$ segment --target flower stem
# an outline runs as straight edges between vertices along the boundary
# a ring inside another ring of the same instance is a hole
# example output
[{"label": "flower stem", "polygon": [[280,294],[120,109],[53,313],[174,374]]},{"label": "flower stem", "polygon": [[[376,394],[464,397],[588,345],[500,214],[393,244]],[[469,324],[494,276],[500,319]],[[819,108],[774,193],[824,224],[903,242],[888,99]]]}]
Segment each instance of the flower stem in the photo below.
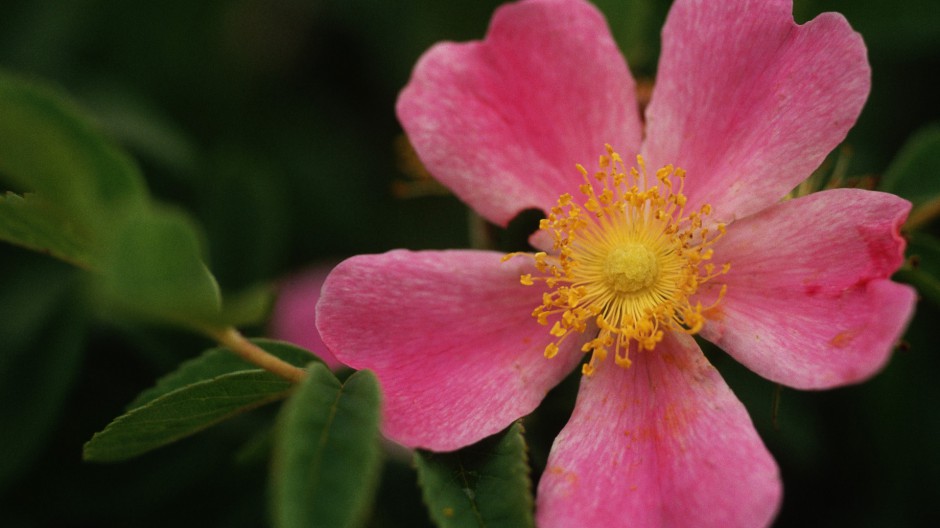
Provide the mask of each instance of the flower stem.
[{"label": "flower stem", "polygon": [[269,353],[248,340],[234,327],[219,328],[206,328],[205,332],[221,344],[229,349],[237,355],[247,361],[294,383],[299,383],[306,378],[306,371],[290,364]]}]

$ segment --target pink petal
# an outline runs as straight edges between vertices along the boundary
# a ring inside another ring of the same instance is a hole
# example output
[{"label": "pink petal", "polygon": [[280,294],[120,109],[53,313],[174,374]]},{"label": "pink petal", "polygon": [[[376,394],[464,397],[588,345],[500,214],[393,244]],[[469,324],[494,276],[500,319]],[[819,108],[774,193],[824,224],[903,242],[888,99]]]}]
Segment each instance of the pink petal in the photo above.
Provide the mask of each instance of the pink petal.
[{"label": "pink petal", "polygon": [[781,486],[775,462],[759,438],[745,410],[690,337],[674,333],[666,337],[653,352],[635,353],[632,367],[624,369],[611,362],[604,363],[591,378],[583,378],[574,413],[554,444],[538,488],[537,519],[539,528],[574,527],[749,527],[765,526],[771,522],[780,502]]},{"label": "pink petal", "polygon": [[653,96],[647,112],[647,141],[643,149],[650,166],[677,165],[687,170],[686,190],[691,207],[707,202],[714,206],[714,219],[727,220],[743,217],[776,202],[810,174],[843,139],[859,114],[870,90],[870,70],[863,41],[840,14],[826,13],[803,25],[793,23],[791,0],[676,0],[663,31],[663,48]]},{"label": "pink petal", "polygon": [[397,114],[420,158],[432,174],[484,217],[502,226],[525,208],[549,209],[563,192],[575,193],[582,180],[575,167],[578,162],[590,168],[609,142],[625,154],[638,152],[641,132],[634,82],[601,14],[591,4],[578,0],[529,0],[501,6],[495,13],[485,40],[463,44],[441,43],[429,50],[417,63],[411,80],[398,99]]},{"label": "pink petal", "polygon": [[[715,281],[727,283],[727,294],[717,307],[702,334],[726,350],[739,361],[766,378],[798,389],[825,388],[862,381],[881,369],[911,316],[915,299],[915,290],[887,280],[902,262],[905,243],[898,232],[911,207],[910,203],[890,194],[852,189],[838,189],[814,194],[773,206],[758,214],[735,222],[715,245],[715,262],[730,262],[731,272]],[[709,283],[703,292],[713,297],[718,284]]]},{"label": "pink petal", "polygon": [[384,434],[404,446],[446,451],[466,446],[505,428],[514,420],[532,411],[543,398],[581,359],[580,344],[571,339],[570,347],[551,360],[544,358],[544,348],[554,337],[530,315],[541,302],[542,288],[522,286],[518,277],[529,270],[528,259],[518,258],[501,264],[499,253],[476,251],[438,251],[411,252],[399,250],[380,255],[356,256],[340,264],[327,279],[317,311],[317,324],[324,341],[337,358],[355,369],[372,369],[379,378],[384,398]]},{"label": "pink petal", "polygon": [[331,264],[317,266],[287,278],[280,283],[277,300],[274,306],[270,323],[270,335],[275,338],[295,344],[310,351],[325,362],[332,371],[343,366],[326,348],[315,326],[315,317],[316,305],[320,295],[321,288],[328,274],[332,268]]}]

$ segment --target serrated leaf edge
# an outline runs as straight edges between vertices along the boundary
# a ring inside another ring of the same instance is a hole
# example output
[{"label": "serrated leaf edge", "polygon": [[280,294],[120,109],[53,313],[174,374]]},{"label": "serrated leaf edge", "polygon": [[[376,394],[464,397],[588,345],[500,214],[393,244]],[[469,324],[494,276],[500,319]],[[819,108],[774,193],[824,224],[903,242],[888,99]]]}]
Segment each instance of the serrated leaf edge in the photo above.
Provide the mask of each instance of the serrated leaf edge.
[{"label": "serrated leaf edge", "polygon": [[[130,418],[161,403],[165,400],[180,393],[191,390],[195,387],[214,383],[224,378],[228,378],[250,374],[267,373],[261,369],[253,369],[233,372],[188,385],[162,395],[114,419],[102,430],[96,433],[83,445],[83,460],[105,462],[127,460],[197,433],[240,414],[286,398],[293,392],[293,387],[274,393],[267,397],[250,404],[238,408],[214,420],[208,422],[186,433],[172,436],[166,441],[145,450],[132,454],[115,457],[97,456],[93,454],[94,448],[93,443],[100,437]],[[281,378],[276,378],[279,382]]]},{"label": "serrated leaf edge", "polygon": [[[303,368],[311,362],[318,362],[323,363],[321,359],[310,351],[292,343],[285,341],[267,338],[253,338],[248,340],[263,349],[267,352],[295,366]],[[153,398],[140,402],[141,396],[166,384],[182,371],[205,360],[206,356],[210,354],[228,354],[240,361],[247,367],[254,366],[246,360],[240,358],[226,346],[216,346],[206,349],[197,356],[188,359],[182,362],[173,370],[158,378],[153,385],[142,391],[125,407],[125,413],[155,400]],[[286,346],[309,354],[309,358],[305,357],[303,363],[291,361],[292,359],[271,350],[268,345]],[[258,370],[251,368],[246,368],[241,370]],[[231,371],[224,374],[229,374],[236,371]]]}]

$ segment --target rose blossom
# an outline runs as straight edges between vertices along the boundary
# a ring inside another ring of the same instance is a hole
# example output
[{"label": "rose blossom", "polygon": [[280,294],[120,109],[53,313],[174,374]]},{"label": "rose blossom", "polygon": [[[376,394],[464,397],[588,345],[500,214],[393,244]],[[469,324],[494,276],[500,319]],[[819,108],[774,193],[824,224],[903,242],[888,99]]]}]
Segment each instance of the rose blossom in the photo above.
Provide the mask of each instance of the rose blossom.
[{"label": "rose blossom", "polygon": [[503,226],[523,209],[538,208],[547,213],[532,241],[541,251],[507,256],[487,251],[400,251],[350,258],[330,273],[317,308],[317,324],[326,345],[344,364],[376,372],[384,392],[384,434],[405,446],[447,451],[471,444],[533,411],[548,391],[581,362],[583,375],[573,415],[554,443],[538,488],[536,520],[541,528],[611,526],[759,526],[769,524],[780,504],[781,487],[777,468],[743,408],[690,335],[698,333],[765,378],[798,389],[823,389],[862,381],[881,369],[912,313],[915,291],[888,279],[902,262],[904,242],[898,233],[911,204],[890,194],[850,189],[829,190],[786,201],[781,199],[820,164],[856,121],[870,90],[870,72],[863,42],[840,14],[826,13],[803,25],[793,23],[791,0],[676,0],[663,30],[663,47],[653,96],[641,121],[630,73],[599,11],[582,0],[525,0],[498,8],[483,42],[437,44],[420,59],[397,104],[398,115],[421,160],[435,177],[488,220]]}]

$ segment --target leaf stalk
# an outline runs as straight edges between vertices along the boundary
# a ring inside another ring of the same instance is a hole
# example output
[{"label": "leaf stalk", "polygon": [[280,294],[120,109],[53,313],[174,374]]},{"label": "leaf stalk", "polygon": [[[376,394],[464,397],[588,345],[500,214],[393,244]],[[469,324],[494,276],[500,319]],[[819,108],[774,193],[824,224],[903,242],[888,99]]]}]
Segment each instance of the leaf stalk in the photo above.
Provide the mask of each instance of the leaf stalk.
[{"label": "leaf stalk", "polygon": [[214,339],[240,357],[253,364],[263,369],[273,373],[293,383],[298,383],[304,380],[307,375],[306,371],[290,364],[267,352],[244,337],[236,328],[230,326],[221,329],[215,328],[204,328],[205,332]]}]

